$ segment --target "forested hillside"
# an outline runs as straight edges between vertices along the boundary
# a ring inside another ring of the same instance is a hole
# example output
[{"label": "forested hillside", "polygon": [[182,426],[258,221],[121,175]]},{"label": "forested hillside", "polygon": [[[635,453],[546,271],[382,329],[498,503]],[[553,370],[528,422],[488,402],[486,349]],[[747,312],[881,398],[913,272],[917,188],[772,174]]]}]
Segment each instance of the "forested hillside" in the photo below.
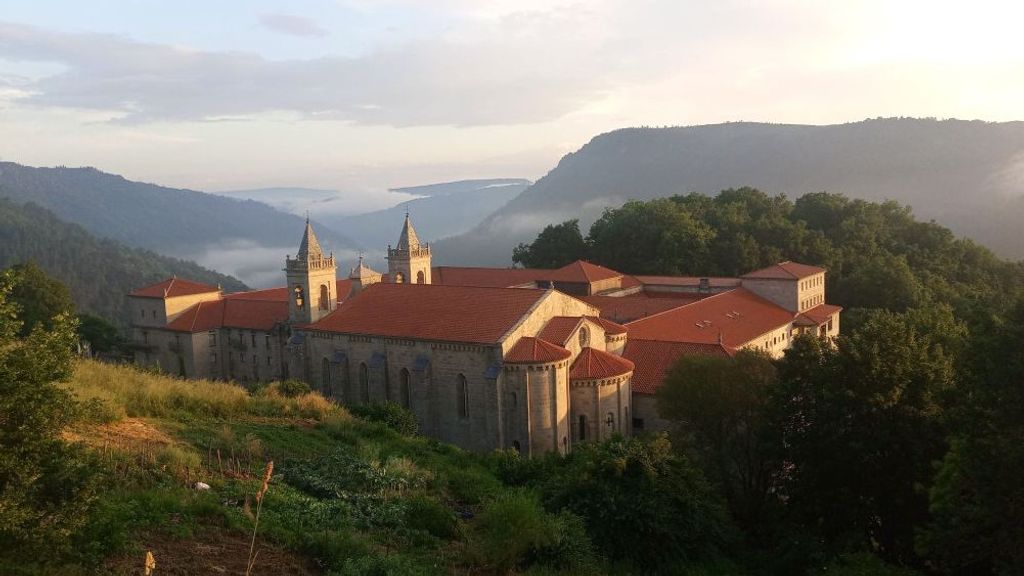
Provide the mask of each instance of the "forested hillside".
[{"label": "forested hillside", "polygon": [[604,208],[618,206],[630,199],[640,200],[694,192],[713,194],[722,189],[750,186],[772,193],[797,198],[808,193],[826,191],[874,201],[891,199],[911,206],[919,217],[938,221],[958,235],[970,237],[1008,258],[1024,259],[1024,238],[1018,226],[1024,219],[1024,123],[917,119],[881,119],[838,125],[820,126],[741,123],[685,127],[623,129],[597,136],[577,152],[565,156],[553,170],[466,235],[438,244],[435,256],[446,263],[475,264],[507,264],[507,246],[530,239],[546,224],[578,217],[585,227],[600,217]]},{"label": "forested hillside", "polygon": [[125,295],[132,290],[174,275],[213,285],[221,284],[226,291],[237,291],[246,287],[237,279],[203,268],[192,262],[159,255],[147,250],[128,247],[114,240],[96,238],[79,226],[61,221],[51,212],[33,204],[22,205],[0,198],[0,269],[31,260],[68,286],[79,312],[97,314],[117,324],[123,324],[126,312]]},{"label": "forested hillside", "polygon": [[[246,242],[252,245],[277,248],[297,246],[304,225],[302,217],[280,211],[261,203],[131,181],[117,175],[105,173],[93,168],[34,168],[3,161],[0,165],[0,195],[20,203],[33,202],[51,211],[61,219],[78,224],[96,236],[117,240],[129,246],[146,248],[166,254],[193,256],[219,244]],[[348,239],[324,226],[317,226],[317,232],[324,244],[336,250],[355,246]]]}]

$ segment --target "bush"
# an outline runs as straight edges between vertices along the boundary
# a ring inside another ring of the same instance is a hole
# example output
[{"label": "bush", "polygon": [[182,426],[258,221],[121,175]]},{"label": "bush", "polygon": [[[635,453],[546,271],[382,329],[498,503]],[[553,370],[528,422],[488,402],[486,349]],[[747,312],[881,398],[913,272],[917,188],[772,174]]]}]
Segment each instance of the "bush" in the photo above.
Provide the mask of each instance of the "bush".
[{"label": "bush", "polygon": [[452,511],[447,507],[433,499],[425,496],[415,496],[406,500],[405,517],[405,523],[409,528],[422,530],[438,538],[449,540],[455,537],[457,530],[457,521]]},{"label": "bush", "polygon": [[382,423],[404,436],[415,436],[418,432],[418,423],[412,411],[396,403],[388,402],[381,404],[366,404],[353,406],[348,409],[354,415],[368,421]]},{"label": "bush", "polygon": [[281,395],[287,398],[296,398],[311,393],[312,389],[307,383],[294,379],[288,379],[271,385],[271,389],[275,390]]},{"label": "bush", "polygon": [[506,572],[522,565],[529,553],[549,545],[553,540],[549,518],[534,494],[523,491],[516,491],[502,495],[485,505],[474,525],[469,540],[469,555],[475,562],[498,572]]}]

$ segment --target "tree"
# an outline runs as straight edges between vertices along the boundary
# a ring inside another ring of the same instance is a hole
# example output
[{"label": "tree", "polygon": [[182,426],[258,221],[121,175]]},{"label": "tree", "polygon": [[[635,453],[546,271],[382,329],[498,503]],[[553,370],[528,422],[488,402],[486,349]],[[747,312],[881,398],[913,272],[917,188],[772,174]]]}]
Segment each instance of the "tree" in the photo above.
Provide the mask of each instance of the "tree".
[{"label": "tree", "polygon": [[960,575],[1024,574],[1024,482],[1024,390],[1024,297],[1005,314],[990,316],[987,326],[975,334],[967,359],[969,375],[954,416],[955,431],[949,452],[944,457],[929,497],[932,519],[919,538],[919,547],[944,573]]},{"label": "tree", "polygon": [[102,318],[89,314],[82,314],[78,316],[79,327],[78,332],[81,339],[89,343],[93,352],[98,353],[112,352],[124,344],[125,340],[116,327]]},{"label": "tree", "polygon": [[688,449],[702,466],[707,476],[722,491],[734,516],[742,527],[749,528],[758,523],[762,508],[768,500],[779,468],[771,447],[774,440],[768,417],[768,402],[777,379],[776,370],[770,358],[756,351],[742,350],[734,357],[688,356],[681,358],[670,370],[657,394],[659,414],[674,423],[680,436],[675,446]]},{"label": "tree", "polygon": [[13,283],[10,298],[19,309],[19,318],[21,322],[20,336],[26,336],[38,325],[43,325],[47,330],[51,327],[54,318],[74,314],[75,305],[66,286],[49,276],[32,261],[25,264],[14,265],[11,269],[13,273]]},{"label": "tree", "polygon": [[915,327],[915,319],[893,313],[878,313],[854,333],[839,338],[836,348],[813,336],[799,336],[780,364],[780,381],[772,400],[773,417],[783,432],[782,457],[789,465],[783,487],[790,511],[814,532],[822,535],[837,552],[871,549],[896,562],[915,562],[914,531],[927,517],[927,499],[919,487],[929,485],[933,472],[932,463],[946,451],[943,400],[954,384],[953,360],[940,345]]},{"label": "tree", "polygon": [[37,318],[36,326],[24,337],[19,336],[23,331],[18,308],[11,297],[15,283],[21,281],[9,270],[0,276],[0,550],[20,549],[24,554],[26,545],[54,546],[66,540],[72,526],[82,518],[81,512],[92,476],[89,465],[79,450],[65,445],[58,436],[72,417],[74,406],[71,396],[57,384],[70,376],[76,335],[74,317],[62,312],[50,317]]},{"label": "tree", "polygon": [[695,218],[672,199],[657,199],[646,202],[632,201],[615,210],[607,210],[591,227],[588,238],[592,253],[602,264],[623,272],[639,274],[682,274],[701,267],[707,260],[708,244],[714,234],[708,225]]},{"label": "tree", "polygon": [[685,456],[675,453],[667,438],[660,437],[650,441],[616,438],[600,443],[585,443],[576,447],[568,457],[555,463],[545,479],[541,491],[547,508],[553,510],[568,509],[582,518],[595,545],[614,562],[624,561],[647,571],[718,557],[735,536],[724,507],[699,470]]},{"label": "tree", "polygon": [[513,251],[513,262],[528,268],[535,268],[552,269],[564,266],[576,260],[587,258],[588,250],[579,227],[578,219],[572,219],[557,225],[548,225],[530,245],[520,243]]}]

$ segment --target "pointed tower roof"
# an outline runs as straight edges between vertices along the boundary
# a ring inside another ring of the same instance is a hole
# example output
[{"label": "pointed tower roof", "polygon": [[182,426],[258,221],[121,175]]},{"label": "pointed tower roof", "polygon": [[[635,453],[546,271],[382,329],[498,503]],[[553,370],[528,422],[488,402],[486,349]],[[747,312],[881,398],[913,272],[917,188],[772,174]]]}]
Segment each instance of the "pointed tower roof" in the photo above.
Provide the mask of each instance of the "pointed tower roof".
[{"label": "pointed tower roof", "polygon": [[323,258],[323,252],[307,217],[305,230],[296,259],[303,260]]},{"label": "pointed tower roof", "polygon": [[408,250],[417,248],[420,246],[420,242],[411,222],[409,214],[407,212],[406,215],[402,231],[396,248],[399,250]]}]

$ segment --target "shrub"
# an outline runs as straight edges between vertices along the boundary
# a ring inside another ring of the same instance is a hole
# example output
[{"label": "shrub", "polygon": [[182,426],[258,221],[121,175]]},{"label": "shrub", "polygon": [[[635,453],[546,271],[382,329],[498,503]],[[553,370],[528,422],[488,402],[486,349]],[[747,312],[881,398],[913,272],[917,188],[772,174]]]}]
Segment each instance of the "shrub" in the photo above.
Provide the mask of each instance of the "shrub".
[{"label": "shrub", "polygon": [[287,398],[296,398],[308,394],[313,391],[307,383],[294,379],[288,379],[274,384],[270,387],[278,392],[278,393]]},{"label": "shrub", "polygon": [[413,496],[406,501],[405,516],[405,523],[409,528],[422,530],[438,538],[449,540],[455,537],[457,529],[457,521],[452,511],[447,507],[433,499],[425,496]]},{"label": "shrub", "polygon": [[352,406],[350,410],[352,414],[365,420],[382,423],[404,436],[415,436],[418,432],[418,424],[415,416],[410,410],[392,402],[388,402],[381,404],[367,404]]}]

